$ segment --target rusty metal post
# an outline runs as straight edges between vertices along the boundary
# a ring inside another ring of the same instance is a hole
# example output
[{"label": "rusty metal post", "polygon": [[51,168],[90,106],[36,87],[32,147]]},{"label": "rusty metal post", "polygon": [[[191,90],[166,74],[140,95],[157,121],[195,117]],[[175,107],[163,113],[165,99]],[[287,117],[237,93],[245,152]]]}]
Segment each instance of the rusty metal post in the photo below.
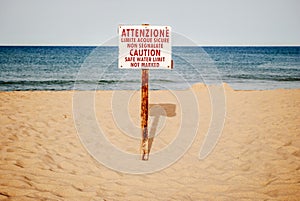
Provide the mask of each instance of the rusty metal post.
[{"label": "rusty metal post", "polygon": [[141,95],[141,129],[142,133],[141,150],[141,159],[144,160],[148,160],[149,156],[149,147],[148,128],[148,104],[149,106],[148,99],[148,82],[149,70],[147,69],[142,69],[142,76]]},{"label": "rusty metal post", "polygon": [[[141,159],[144,160],[148,160],[149,156],[149,146],[148,127],[148,104],[149,106],[148,99],[148,84],[149,70],[147,69],[142,69],[142,75],[141,93],[141,130],[142,134],[141,147]],[[149,24],[142,24],[142,26],[149,26]]]}]

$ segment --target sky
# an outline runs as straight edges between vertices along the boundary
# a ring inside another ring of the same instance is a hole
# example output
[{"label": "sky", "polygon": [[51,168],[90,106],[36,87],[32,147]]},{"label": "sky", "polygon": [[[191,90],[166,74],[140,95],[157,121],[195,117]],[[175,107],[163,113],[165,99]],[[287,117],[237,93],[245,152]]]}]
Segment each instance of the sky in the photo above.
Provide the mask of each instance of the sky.
[{"label": "sky", "polygon": [[172,27],[172,31],[187,38],[199,46],[221,45],[300,45],[300,0],[172,0],[151,0],[147,1],[139,0],[0,0],[0,45],[101,45],[109,39],[117,36],[117,29],[119,24],[136,25],[147,23],[154,25],[167,25]]}]

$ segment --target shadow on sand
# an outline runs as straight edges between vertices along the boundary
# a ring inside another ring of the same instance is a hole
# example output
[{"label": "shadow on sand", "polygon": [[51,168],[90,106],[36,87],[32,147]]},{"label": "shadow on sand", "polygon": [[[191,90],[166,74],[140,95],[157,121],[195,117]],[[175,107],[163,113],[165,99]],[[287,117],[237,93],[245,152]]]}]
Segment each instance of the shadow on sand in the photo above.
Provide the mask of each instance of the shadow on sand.
[{"label": "shadow on sand", "polygon": [[153,117],[153,122],[152,120],[151,128],[149,132],[149,154],[151,150],[151,149],[154,139],[156,133],[159,120],[161,116],[172,117],[176,116],[176,105],[174,104],[169,104],[166,103],[162,104],[149,104],[150,115],[149,113],[149,115]]}]

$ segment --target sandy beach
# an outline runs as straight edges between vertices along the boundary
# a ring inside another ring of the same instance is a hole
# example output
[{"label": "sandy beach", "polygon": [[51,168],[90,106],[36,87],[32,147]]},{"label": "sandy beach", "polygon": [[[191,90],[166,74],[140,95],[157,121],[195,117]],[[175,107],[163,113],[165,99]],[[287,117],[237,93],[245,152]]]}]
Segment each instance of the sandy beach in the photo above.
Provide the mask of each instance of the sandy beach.
[{"label": "sandy beach", "polygon": [[[204,160],[199,160],[199,151],[208,131],[212,114],[208,88],[201,84],[195,84],[190,90],[195,93],[198,101],[199,125],[196,137],[188,151],[176,162],[169,167],[151,174],[132,175],[112,170],[97,162],[88,152],[79,139],[73,117],[73,100],[74,91],[32,91],[0,92],[0,200],[107,200],[227,200],[299,200],[300,194],[300,89],[282,89],[263,91],[235,91],[225,84],[226,114],[224,128],[216,146],[210,154]],[[127,136],[116,126],[111,104],[114,91],[97,91],[95,95],[95,106],[96,116],[100,125],[110,142],[120,149],[130,153],[139,153],[139,139]],[[154,138],[150,154],[156,152],[165,147],[171,142],[180,126],[181,115],[180,110],[181,105],[171,94],[165,91],[150,91],[150,104],[160,104],[166,107],[163,126],[158,126],[154,131],[160,134]],[[138,127],[140,123],[139,113],[140,93],[127,91],[123,93],[130,93],[131,97],[128,108],[132,124]]]}]

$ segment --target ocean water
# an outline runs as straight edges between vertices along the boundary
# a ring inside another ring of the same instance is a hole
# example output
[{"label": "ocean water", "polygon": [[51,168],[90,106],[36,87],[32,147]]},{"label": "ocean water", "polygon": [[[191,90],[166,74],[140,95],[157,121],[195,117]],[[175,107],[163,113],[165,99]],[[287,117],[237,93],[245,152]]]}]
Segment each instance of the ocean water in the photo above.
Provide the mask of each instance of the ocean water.
[{"label": "ocean water", "polygon": [[[118,47],[103,46],[97,47],[62,47],[26,46],[12,47],[0,46],[0,91],[27,90],[137,90],[141,87],[140,86],[141,73],[140,70],[134,69],[126,70],[122,69],[118,69]],[[150,74],[149,85],[151,90],[166,89],[186,89],[195,83],[218,84],[225,82],[231,85],[234,89],[241,90],[261,90],[283,88],[300,88],[300,47],[194,47],[172,47],[172,56],[175,65],[173,70],[150,70]]]}]

